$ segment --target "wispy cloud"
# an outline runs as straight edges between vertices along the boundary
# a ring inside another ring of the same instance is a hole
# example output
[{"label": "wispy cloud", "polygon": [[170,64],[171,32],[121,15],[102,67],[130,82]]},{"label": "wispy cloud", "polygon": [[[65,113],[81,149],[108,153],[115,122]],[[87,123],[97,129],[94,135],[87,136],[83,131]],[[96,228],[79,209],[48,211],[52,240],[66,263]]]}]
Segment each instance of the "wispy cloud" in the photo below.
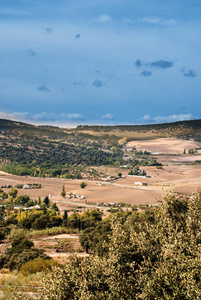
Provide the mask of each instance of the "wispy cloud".
[{"label": "wispy cloud", "polygon": [[75,39],[79,39],[81,35],[79,33],[75,35]]},{"label": "wispy cloud", "polygon": [[139,19],[138,18],[138,22],[146,23],[155,25],[172,26],[176,24],[176,23],[175,19],[170,19],[159,17],[144,17]]},{"label": "wispy cloud", "polygon": [[107,23],[111,21],[112,19],[109,15],[105,14],[100,15],[98,18],[95,19],[96,22],[103,23]]},{"label": "wispy cloud", "polygon": [[96,79],[92,84],[93,86],[99,88],[103,87],[103,83],[102,80],[100,80]]},{"label": "wispy cloud", "polygon": [[62,112],[61,116],[63,119],[72,120],[82,121],[86,119],[80,114],[76,113],[68,114],[63,114]]},{"label": "wispy cloud", "polygon": [[136,67],[140,67],[146,65],[146,63],[139,59],[137,59],[134,63],[134,64]]},{"label": "wispy cloud", "polygon": [[195,78],[197,74],[196,73],[194,70],[185,70],[185,68],[181,70],[181,73],[183,73],[183,76],[190,78]]},{"label": "wispy cloud", "polygon": [[149,63],[147,64],[150,65],[152,67],[163,69],[165,69],[173,67],[174,63],[175,62],[163,60],[157,60],[157,61]]},{"label": "wispy cloud", "polygon": [[155,68],[164,69],[165,69],[173,67],[174,63],[173,61],[169,61],[161,59],[156,61],[150,62],[145,62],[139,59],[137,59],[134,63],[135,66],[141,68],[139,67],[146,66]]},{"label": "wispy cloud", "polygon": [[50,91],[45,84],[42,85],[37,87],[37,90],[41,92],[50,92]]},{"label": "wispy cloud", "polygon": [[72,84],[76,86],[78,86],[82,85],[82,82],[80,81],[74,81]]},{"label": "wispy cloud", "polygon": [[196,118],[190,113],[187,114],[177,114],[166,116],[162,116],[152,117],[148,114],[144,115],[143,120],[146,121],[157,123],[163,123],[168,122],[166,123],[173,122],[187,120],[191,120]]},{"label": "wispy cloud", "polygon": [[53,32],[53,30],[51,28],[47,27],[43,28],[44,31],[43,32],[47,34],[52,34]]},{"label": "wispy cloud", "polygon": [[114,116],[110,113],[106,113],[108,114],[103,115],[101,118],[105,120],[114,120]]},{"label": "wispy cloud", "polygon": [[152,76],[152,72],[150,71],[145,70],[141,72],[140,75],[146,77],[148,77]]},{"label": "wispy cloud", "polygon": [[39,54],[37,52],[32,49],[28,49],[27,52],[28,55],[31,56],[36,56]]}]

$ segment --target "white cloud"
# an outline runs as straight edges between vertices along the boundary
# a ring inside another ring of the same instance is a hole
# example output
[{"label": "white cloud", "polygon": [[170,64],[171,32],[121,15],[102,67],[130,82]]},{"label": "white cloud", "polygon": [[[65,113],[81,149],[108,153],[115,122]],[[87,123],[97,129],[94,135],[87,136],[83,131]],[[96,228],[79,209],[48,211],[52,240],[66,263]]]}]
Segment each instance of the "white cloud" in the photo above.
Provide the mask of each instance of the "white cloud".
[{"label": "white cloud", "polygon": [[144,115],[143,119],[146,120],[150,120],[150,118],[151,118],[149,114],[145,114],[147,115]]},{"label": "white cloud", "polygon": [[3,119],[12,119],[18,121],[25,120],[29,117],[29,113],[27,112],[14,112],[12,113],[0,112],[0,118]]},{"label": "white cloud", "polygon": [[180,121],[187,120],[191,120],[196,118],[190,113],[187,114],[178,114],[178,115],[176,114],[167,116],[163,116],[151,117],[149,114],[145,115],[144,114],[143,120],[148,121],[154,122],[157,123],[165,123]]},{"label": "white cloud", "polygon": [[102,15],[101,15],[97,18],[95,20],[96,22],[105,23],[106,23],[112,20],[112,19],[109,15],[105,14],[104,14]]},{"label": "white cloud", "polygon": [[112,114],[110,113],[106,113],[108,114],[103,115],[101,118],[105,120],[113,120],[114,118]]},{"label": "white cloud", "polygon": [[169,19],[157,17],[145,17],[138,20],[138,22],[140,22],[152,24],[159,25],[172,26],[176,24],[176,21],[173,19]]},{"label": "white cloud", "polygon": [[4,112],[0,112],[0,118],[3,119],[9,119],[17,121],[34,122],[36,123],[41,122],[45,123],[46,122],[60,122],[79,121],[83,121],[86,119],[80,114],[76,113],[64,114],[66,113],[57,114],[53,112],[30,113],[28,112],[14,112],[10,113]]},{"label": "white cloud", "polygon": [[80,114],[76,113],[72,113],[70,114],[61,114],[61,117],[64,117],[64,119],[67,118],[65,119],[72,120],[81,120],[79,121],[84,120],[85,120],[83,116]]}]

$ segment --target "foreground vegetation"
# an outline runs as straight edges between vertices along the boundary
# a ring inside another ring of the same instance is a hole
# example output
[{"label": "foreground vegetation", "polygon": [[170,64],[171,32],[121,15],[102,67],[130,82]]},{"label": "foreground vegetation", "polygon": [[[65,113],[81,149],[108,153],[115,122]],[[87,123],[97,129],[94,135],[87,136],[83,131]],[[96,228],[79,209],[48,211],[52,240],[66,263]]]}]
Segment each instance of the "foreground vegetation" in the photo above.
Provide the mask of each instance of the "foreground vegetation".
[{"label": "foreground vegetation", "polygon": [[[80,233],[80,244],[92,255],[84,258],[73,256],[67,259],[65,265],[60,265],[44,255],[43,251],[34,248],[33,243],[17,229],[16,233],[13,237],[11,246],[5,257],[1,257],[1,263],[6,259],[7,266],[10,270],[17,269],[19,276],[30,279],[29,286],[35,286],[44,288],[37,290],[38,299],[83,300],[95,299],[99,300],[106,299],[145,299],[149,300],[162,299],[201,299],[201,256],[200,252],[201,242],[201,193],[190,196],[186,196],[170,192],[163,200],[158,208],[148,208],[141,212],[135,211],[119,212],[112,214],[107,219],[102,219],[101,212],[94,210],[83,215],[75,214],[74,218],[84,223],[83,229]],[[12,293],[7,299],[27,299],[27,294]],[[63,216],[63,227],[69,227],[67,211]],[[29,215],[24,214],[23,220],[26,220],[25,224],[31,216],[31,211]],[[31,279],[33,272],[38,275]],[[42,280],[39,274],[44,274]]]},{"label": "foreground vegetation", "polygon": [[111,233],[107,239],[106,242],[102,241],[101,246],[103,250],[100,256],[95,250],[94,255],[84,259],[73,257],[62,267],[57,267],[44,279],[43,284],[44,289],[39,299],[80,299],[84,300],[95,299],[186,299],[200,299],[201,295],[201,256],[200,252],[201,240],[200,236],[201,228],[201,195],[199,194],[188,197],[175,194],[171,194],[166,196],[159,210],[155,210],[150,213],[142,215],[135,213],[125,218],[120,215],[112,218],[111,223]]}]

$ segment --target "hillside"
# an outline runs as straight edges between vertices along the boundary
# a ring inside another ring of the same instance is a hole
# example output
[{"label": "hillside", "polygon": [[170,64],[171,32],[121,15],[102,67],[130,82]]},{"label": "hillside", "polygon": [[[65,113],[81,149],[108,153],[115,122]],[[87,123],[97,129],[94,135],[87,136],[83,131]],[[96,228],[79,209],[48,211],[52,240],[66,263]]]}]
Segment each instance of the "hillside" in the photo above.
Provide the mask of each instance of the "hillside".
[{"label": "hillside", "polygon": [[[187,139],[194,139],[201,142],[201,120],[186,121],[171,123],[143,125],[89,126],[77,126],[77,128],[69,129],[50,126],[38,126],[25,123],[1,119],[0,122],[0,155],[1,165],[15,164],[19,165],[23,165],[26,169],[15,174],[29,174],[34,175],[48,174],[61,175],[65,166],[67,174],[69,171],[69,166],[77,166],[82,165],[91,166],[120,164],[124,163],[123,157],[124,153],[123,150],[128,141],[132,141],[172,137]],[[133,161],[133,166],[137,163]]]},{"label": "hillside", "polygon": [[201,141],[201,120],[199,119],[197,120],[181,121],[170,123],[155,124],[137,125],[126,125],[104,126],[92,126],[84,125],[86,126],[80,125],[75,129],[79,132],[91,134],[98,136],[104,135],[106,134],[118,137],[126,137],[130,140],[135,139],[143,140],[147,139],[163,137],[163,138],[168,137],[174,137],[181,138],[185,139],[192,138],[198,141]]}]

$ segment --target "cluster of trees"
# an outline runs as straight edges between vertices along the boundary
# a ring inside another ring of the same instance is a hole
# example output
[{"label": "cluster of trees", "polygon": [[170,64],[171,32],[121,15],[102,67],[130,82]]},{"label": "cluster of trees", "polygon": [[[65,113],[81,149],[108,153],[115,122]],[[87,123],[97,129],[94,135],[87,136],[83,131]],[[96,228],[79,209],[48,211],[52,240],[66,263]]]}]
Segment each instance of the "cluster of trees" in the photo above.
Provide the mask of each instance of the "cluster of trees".
[{"label": "cluster of trees", "polygon": [[132,159],[128,160],[129,165],[133,166],[133,167],[138,165],[141,166],[152,166],[163,165],[160,163],[158,163],[156,159],[152,157],[145,158],[143,157],[139,160],[135,158],[136,159]]},{"label": "cluster of trees", "polygon": [[41,200],[39,196],[38,202],[37,200],[33,200],[27,195],[19,195],[18,197],[18,189],[12,187],[7,194],[1,187],[0,190],[0,198],[3,204],[4,203],[5,205],[4,200],[8,200],[6,201],[9,208],[9,209],[13,209],[14,204],[17,205],[22,205],[26,207],[35,206],[33,205],[41,204]]},{"label": "cluster of trees", "polygon": [[0,256],[0,268],[9,268],[11,271],[15,269],[20,270],[23,265],[32,260],[37,258],[41,258],[42,260],[46,260],[51,258],[46,255],[45,255],[43,250],[34,248],[34,244],[32,241],[28,240],[24,233],[21,231],[17,233],[16,233],[13,238],[11,244],[11,248],[7,248],[7,251],[5,255]]},{"label": "cluster of trees", "polygon": [[148,299],[179,299],[186,300],[193,299],[197,300],[201,298],[201,263],[200,250],[201,240],[200,236],[201,228],[201,194],[196,194],[191,197],[175,194],[168,194],[161,204],[160,209],[142,213],[134,213],[126,216],[121,214],[114,216],[108,224],[107,221],[98,224],[96,228],[89,228],[84,230],[81,239],[82,244],[86,239],[83,235],[87,236],[90,242],[89,247],[93,249],[94,255],[85,258],[71,257],[67,263],[62,267],[55,268],[43,282],[44,291],[42,289],[40,299],[80,299],[84,300],[95,299],[99,300],[106,299]]},{"label": "cluster of trees", "polygon": [[141,176],[145,176],[146,174],[145,170],[141,170],[137,164],[134,168],[135,169],[130,170],[128,173],[128,175],[134,175]]},{"label": "cluster of trees", "polygon": [[[28,210],[19,212],[17,210],[13,212],[11,210],[8,214],[5,209],[5,205],[0,208],[0,232],[3,236],[0,236],[0,240],[4,239],[5,235],[9,233],[13,228],[29,230],[39,230],[62,226],[71,229],[82,230],[90,226],[95,226],[95,223],[102,220],[102,213],[99,209],[95,210],[87,211],[82,214],[74,213],[68,216],[68,211],[66,210],[62,217],[56,204],[54,203],[50,205],[49,198],[45,197],[43,201],[39,200],[37,204],[40,204],[41,208],[37,209]],[[9,203],[6,209],[11,208]]]},{"label": "cluster of trees", "polygon": [[15,164],[10,164],[0,165],[0,169],[3,171],[13,174],[22,176],[29,175],[35,177],[62,177],[68,179],[82,179],[82,177],[92,178],[92,179],[96,178],[100,176],[99,172],[95,169],[91,167],[87,167],[84,163],[84,165],[74,165],[70,164],[60,165],[53,165],[45,163],[41,165],[31,164],[32,165]]},{"label": "cluster of trees", "polygon": [[102,147],[98,146],[94,143],[90,143],[86,145],[82,142],[75,143],[69,142],[67,134],[65,140],[57,141],[49,139],[46,137],[40,137],[26,134],[24,135],[14,135],[8,131],[5,138],[0,137],[0,155],[2,163],[7,164],[8,162],[12,164],[20,164],[24,166],[24,170],[21,170],[21,175],[26,175],[28,171],[28,165],[32,164],[32,165],[36,167],[44,164],[48,161],[50,166],[70,164],[77,165],[81,164],[92,165],[102,165],[113,164],[117,155],[119,158],[119,153],[113,152],[107,152],[103,151]]}]

